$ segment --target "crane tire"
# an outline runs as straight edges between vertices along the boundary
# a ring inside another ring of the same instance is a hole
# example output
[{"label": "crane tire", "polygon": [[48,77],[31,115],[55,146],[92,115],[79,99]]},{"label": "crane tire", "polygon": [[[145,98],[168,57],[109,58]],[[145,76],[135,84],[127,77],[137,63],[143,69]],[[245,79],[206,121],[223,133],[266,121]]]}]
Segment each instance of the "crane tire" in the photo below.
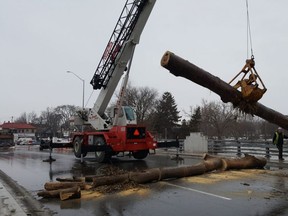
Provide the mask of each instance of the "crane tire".
[{"label": "crane tire", "polygon": [[149,152],[149,150],[142,150],[138,151],[132,152],[133,157],[136,159],[141,160],[147,157],[147,156]]},{"label": "crane tire", "polygon": [[[112,155],[111,154],[110,152],[104,151],[95,151],[95,158],[98,163],[102,163],[106,162],[110,160]],[[106,145],[106,143],[103,137],[97,137],[95,143],[95,145],[101,146]]]},{"label": "crane tire", "polygon": [[81,155],[82,153],[84,158],[87,154],[87,152],[83,151],[82,150],[82,145],[83,139],[79,136],[75,138],[73,142],[73,150],[75,157],[80,158],[81,158]]}]

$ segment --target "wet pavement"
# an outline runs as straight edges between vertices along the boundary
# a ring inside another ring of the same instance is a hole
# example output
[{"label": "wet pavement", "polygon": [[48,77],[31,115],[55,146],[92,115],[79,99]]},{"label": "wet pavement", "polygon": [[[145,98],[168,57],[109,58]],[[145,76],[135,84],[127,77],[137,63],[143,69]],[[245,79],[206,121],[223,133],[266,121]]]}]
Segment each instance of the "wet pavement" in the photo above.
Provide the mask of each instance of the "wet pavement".
[{"label": "wet pavement", "polygon": [[43,189],[45,182],[55,181],[57,177],[66,177],[92,175],[98,175],[102,169],[112,166],[131,171],[151,168],[192,165],[203,161],[200,157],[181,155],[184,160],[170,160],[175,155],[170,152],[161,151],[154,155],[149,155],[145,160],[137,161],[127,156],[113,159],[110,164],[99,164],[95,162],[92,152],[88,154],[88,158],[81,164],[79,159],[75,158],[70,149],[54,149],[52,156],[56,161],[52,163],[42,162],[49,157],[49,151],[40,151],[38,146],[17,146],[13,149],[0,150],[0,169],[29,191],[41,203],[55,214],[64,216],[69,215],[165,215],[251,215],[288,215],[288,199],[287,195],[288,189],[288,164],[270,160],[265,170],[249,170],[218,172],[213,172],[198,176],[148,184],[142,187],[105,195],[85,194],[85,198],[63,201],[56,199],[42,199],[36,195],[38,191]]},{"label": "wet pavement", "polygon": [[1,181],[0,184],[0,215],[10,215],[25,216],[27,215],[24,211],[20,205],[15,199],[13,195],[7,190],[8,187],[3,185]]}]

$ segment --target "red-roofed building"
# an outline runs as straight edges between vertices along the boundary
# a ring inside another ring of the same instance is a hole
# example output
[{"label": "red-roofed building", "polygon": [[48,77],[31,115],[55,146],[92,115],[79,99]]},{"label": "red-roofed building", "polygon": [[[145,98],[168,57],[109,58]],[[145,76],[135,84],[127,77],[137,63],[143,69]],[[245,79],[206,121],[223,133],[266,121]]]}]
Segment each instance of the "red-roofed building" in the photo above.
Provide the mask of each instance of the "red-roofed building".
[{"label": "red-roofed building", "polygon": [[34,125],[23,123],[19,123],[5,122],[1,125],[0,126],[0,130],[9,131],[11,131],[14,135],[14,142],[15,142],[20,138],[30,138],[35,139],[36,127],[32,126]]}]

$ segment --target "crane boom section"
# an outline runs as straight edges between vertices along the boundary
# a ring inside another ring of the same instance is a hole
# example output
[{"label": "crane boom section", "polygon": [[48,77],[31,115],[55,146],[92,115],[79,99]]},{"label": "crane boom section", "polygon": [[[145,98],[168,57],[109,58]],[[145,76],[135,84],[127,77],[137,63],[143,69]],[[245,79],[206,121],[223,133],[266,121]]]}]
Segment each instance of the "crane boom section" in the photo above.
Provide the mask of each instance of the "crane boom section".
[{"label": "crane boom section", "polygon": [[101,116],[103,115],[123,74],[129,61],[131,60],[135,46],[139,43],[140,37],[147,21],[156,1],[157,0],[127,0],[127,1],[124,7],[108,43],[93,77],[90,83],[93,87],[93,89],[101,89],[101,90],[93,108],[93,112]]}]

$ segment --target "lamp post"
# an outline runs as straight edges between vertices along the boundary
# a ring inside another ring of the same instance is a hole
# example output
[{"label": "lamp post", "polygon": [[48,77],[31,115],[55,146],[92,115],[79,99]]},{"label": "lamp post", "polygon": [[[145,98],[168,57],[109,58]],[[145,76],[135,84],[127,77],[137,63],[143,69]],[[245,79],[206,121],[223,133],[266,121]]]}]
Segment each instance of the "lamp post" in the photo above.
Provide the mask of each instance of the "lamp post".
[{"label": "lamp post", "polygon": [[[84,112],[84,103],[85,87],[85,80],[83,79],[75,73],[71,71],[67,71],[67,73],[70,73],[77,77],[78,79],[82,81],[83,88],[82,103],[82,109]],[[84,121],[83,119],[83,123],[81,127],[81,131],[84,132]],[[81,150],[81,163],[83,163],[83,154]]]},{"label": "lamp post", "polygon": [[71,71],[67,71],[67,73],[70,73],[77,77],[78,79],[82,81],[83,88],[82,103],[82,108],[84,111],[84,102],[85,88],[85,80],[83,79],[75,73]]}]

